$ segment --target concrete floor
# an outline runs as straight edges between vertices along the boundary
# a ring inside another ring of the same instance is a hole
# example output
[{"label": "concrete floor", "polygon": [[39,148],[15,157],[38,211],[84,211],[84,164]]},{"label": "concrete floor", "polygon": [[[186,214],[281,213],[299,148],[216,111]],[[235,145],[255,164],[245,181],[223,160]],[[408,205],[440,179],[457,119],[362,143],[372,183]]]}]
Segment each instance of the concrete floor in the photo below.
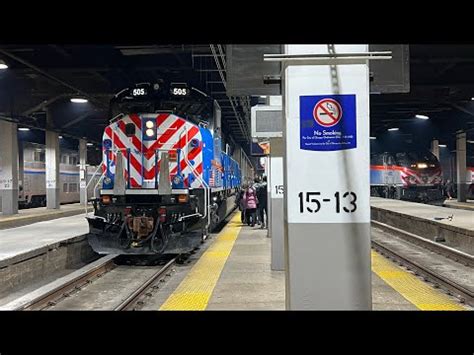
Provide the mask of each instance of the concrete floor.
[{"label": "concrete floor", "polygon": [[474,211],[435,206],[424,204],[397,200],[375,197],[371,197],[371,206],[376,208],[387,209],[394,212],[419,218],[434,221],[433,217],[446,217],[450,215],[454,216],[453,220],[449,221],[445,219],[437,221],[435,222],[449,226],[454,226],[465,230],[469,233],[474,233]]},{"label": "concrete floor", "polygon": [[444,204],[446,207],[460,209],[464,209],[472,211],[474,211],[474,200],[468,200],[465,202],[458,202],[458,201],[454,199],[452,200],[448,200],[444,201]]},{"label": "concrete floor", "polygon": [[[245,226],[242,229],[218,281],[208,305],[207,310],[285,310],[285,271],[270,271],[271,261],[270,253],[271,247],[271,239],[267,237],[267,231]],[[373,304],[373,310],[415,310],[418,309],[372,272]]]},{"label": "concrete floor", "polygon": [[[3,215],[0,211],[0,230],[22,226],[44,221],[81,214],[85,213],[85,208],[77,202],[72,204],[61,205],[59,209],[48,209],[45,207],[32,208],[19,210],[19,213],[15,215]],[[92,211],[92,207],[90,206],[88,211]]]},{"label": "concrete floor", "polygon": [[88,233],[88,224],[83,214],[74,216],[61,218],[53,220],[40,222],[29,225],[8,229],[0,230],[0,262],[7,259],[38,249],[57,242]]},{"label": "concrete floor", "polygon": [[244,226],[241,230],[219,279],[208,305],[207,310],[285,310],[285,273],[281,271],[271,271],[271,239],[267,237],[267,231]]}]

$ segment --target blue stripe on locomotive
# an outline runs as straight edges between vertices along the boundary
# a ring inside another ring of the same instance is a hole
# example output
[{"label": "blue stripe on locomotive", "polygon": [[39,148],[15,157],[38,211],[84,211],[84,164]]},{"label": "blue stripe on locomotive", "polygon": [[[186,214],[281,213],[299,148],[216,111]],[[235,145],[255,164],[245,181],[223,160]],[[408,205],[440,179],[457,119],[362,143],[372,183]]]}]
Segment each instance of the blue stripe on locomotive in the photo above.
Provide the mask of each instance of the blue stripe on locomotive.
[{"label": "blue stripe on locomotive", "polygon": [[202,153],[203,179],[208,185],[209,183],[212,166],[212,162],[214,155],[214,144],[213,137],[209,129],[203,127],[199,127],[202,139]]}]

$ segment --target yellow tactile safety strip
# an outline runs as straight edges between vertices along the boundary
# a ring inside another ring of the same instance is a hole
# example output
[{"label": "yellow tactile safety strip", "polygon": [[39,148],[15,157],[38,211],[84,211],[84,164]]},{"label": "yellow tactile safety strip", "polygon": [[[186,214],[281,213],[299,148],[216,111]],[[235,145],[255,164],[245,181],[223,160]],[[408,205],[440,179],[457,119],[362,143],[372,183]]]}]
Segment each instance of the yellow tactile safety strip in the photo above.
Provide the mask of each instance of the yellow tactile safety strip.
[{"label": "yellow tactile safety strip", "polygon": [[467,310],[463,306],[452,300],[446,295],[438,291],[419,279],[414,275],[404,270],[376,252],[372,250],[371,254],[372,258],[372,269],[376,274],[401,295],[420,310]]},{"label": "yellow tactile safety strip", "polygon": [[238,212],[232,219],[205,253],[201,257],[177,288],[161,306],[159,310],[205,310],[217,282],[224,266],[230,254],[236,239],[241,229],[240,214]]}]

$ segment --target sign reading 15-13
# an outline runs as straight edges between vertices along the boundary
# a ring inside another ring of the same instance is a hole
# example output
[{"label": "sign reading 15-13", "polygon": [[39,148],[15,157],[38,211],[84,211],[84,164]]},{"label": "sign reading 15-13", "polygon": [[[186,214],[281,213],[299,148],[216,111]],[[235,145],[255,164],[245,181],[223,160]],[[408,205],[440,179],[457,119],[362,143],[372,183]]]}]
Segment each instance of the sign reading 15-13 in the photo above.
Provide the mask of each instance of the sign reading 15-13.
[{"label": "sign reading 15-13", "polygon": [[356,100],[355,95],[327,95],[323,96],[300,96],[300,149],[316,151],[335,151],[356,148],[357,144],[356,137]]}]

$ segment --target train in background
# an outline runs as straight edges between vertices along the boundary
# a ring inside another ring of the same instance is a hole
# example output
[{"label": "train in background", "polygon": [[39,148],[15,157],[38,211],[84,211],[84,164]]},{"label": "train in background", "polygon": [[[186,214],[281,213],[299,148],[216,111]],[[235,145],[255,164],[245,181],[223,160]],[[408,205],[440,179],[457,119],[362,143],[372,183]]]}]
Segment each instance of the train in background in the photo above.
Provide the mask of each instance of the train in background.
[{"label": "train in background", "polygon": [[[199,115],[209,103],[209,99],[200,91],[186,85],[160,82],[140,84],[123,90],[114,97],[114,103],[121,108],[121,113],[105,128],[103,139],[102,187],[99,198],[94,201],[94,214],[88,216],[89,228],[88,240],[93,249],[100,254],[154,255],[175,254],[185,254],[198,247],[211,231],[235,209],[235,197],[241,186],[241,172],[239,164],[231,156],[228,151],[223,151],[220,134],[210,129],[207,124],[188,113],[194,106]],[[178,107],[186,107],[187,112],[179,111]]]},{"label": "train in background", "polygon": [[[19,169],[19,208],[29,208],[46,206],[46,182],[45,159],[45,146],[40,144],[28,142],[21,142],[23,154],[20,156]],[[60,204],[80,202],[79,168],[78,166],[79,160],[79,156],[78,151],[67,149],[61,149],[60,156],[60,181],[59,185],[60,191]],[[95,182],[89,184],[88,191],[88,196],[94,196],[94,187],[99,179],[100,174],[95,177]],[[93,177],[96,167],[90,166],[87,169],[88,180]]]},{"label": "train in background", "polygon": [[404,200],[423,202],[435,201],[443,199],[442,183],[443,181],[442,171],[439,160],[430,151],[406,151],[402,152],[388,152],[371,154],[370,164],[370,174],[371,196],[376,196]]}]

